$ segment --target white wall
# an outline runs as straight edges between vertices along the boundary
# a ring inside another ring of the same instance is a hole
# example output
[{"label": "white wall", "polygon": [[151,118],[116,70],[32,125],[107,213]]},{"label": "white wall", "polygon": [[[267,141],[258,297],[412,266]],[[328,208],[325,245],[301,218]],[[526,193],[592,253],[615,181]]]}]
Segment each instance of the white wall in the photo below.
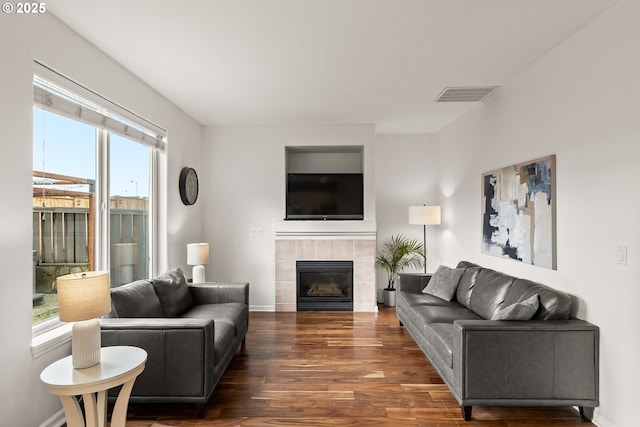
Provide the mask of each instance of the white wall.
[{"label": "white wall", "polygon": [[[415,238],[423,242],[424,235],[422,226],[408,224],[408,206],[413,205],[440,205],[440,192],[437,184],[439,169],[439,151],[437,135],[420,134],[414,135],[381,134],[376,136],[376,155],[375,159],[376,181],[377,247],[381,248],[385,240],[392,235],[403,234],[410,238]],[[440,263],[439,242],[439,226],[427,226],[427,271],[433,272]],[[384,271],[377,271],[377,288],[386,288],[388,277]],[[411,272],[416,270],[405,270]]]},{"label": "white wall", "polygon": [[0,267],[3,273],[0,283],[0,340],[2,347],[0,354],[0,424],[10,426],[39,426],[52,417],[61,409],[60,403],[39,380],[39,374],[45,366],[70,352],[70,345],[66,344],[34,360],[30,352],[31,338],[32,273],[31,251],[32,229],[31,218],[32,152],[33,60],[37,59],[71,78],[167,129],[169,134],[167,156],[162,156],[160,167],[161,196],[159,201],[162,219],[160,223],[160,271],[172,266],[186,267],[186,242],[201,239],[202,204],[183,208],[178,195],[177,182],[180,168],[185,165],[200,167],[201,127],[175,107],[50,15],[34,16],[0,14],[0,59],[0,139],[3,161],[0,170],[0,195],[3,201],[0,225]]},{"label": "white wall", "polygon": [[[365,220],[375,220],[374,129],[369,125],[344,125],[326,126],[302,125],[298,126],[235,126],[209,127],[205,129],[202,160],[208,166],[203,170],[204,182],[201,189],[206,193],[204,231],[206,239],[210,244],[211,261],[206,270],[207,280],[250,281],[251,310],[275,310],[275,223],[283,220],[285,213],[285,146],[359,145],[364,147]],[[250,228],[260,228],[264,231],[262,237],[250,237]]]},{"label": "white wall", "polygon": [[[635,395],[640,372],[638,361],[640,353],[640,312],[637,307],[640,298],[638,253],[640,237],[640,199],[634,186],[640,158],[640,57],[640,27],[636,24],[640,11],[640,2],[629,0],[621,2],[534,64],[490,99],[440,134],[440,179],[446,224],[441,237],[444,262],[450,264],[466,259],[509,273],[541,282],[566,291],[580,299],[575,314],[601,327],[600,357],[600,391],[601,407],[596,412],[596,422],[602,426],[633,426],[637,416]],[[480,254],[481,223],[480,210],[480,176],[482,172],[548,155],[557,154],[557,224],[558,270],[554,271],[523,265],[517,262]],[[617,245],[628,246],[628,266],[616,265]]]}]

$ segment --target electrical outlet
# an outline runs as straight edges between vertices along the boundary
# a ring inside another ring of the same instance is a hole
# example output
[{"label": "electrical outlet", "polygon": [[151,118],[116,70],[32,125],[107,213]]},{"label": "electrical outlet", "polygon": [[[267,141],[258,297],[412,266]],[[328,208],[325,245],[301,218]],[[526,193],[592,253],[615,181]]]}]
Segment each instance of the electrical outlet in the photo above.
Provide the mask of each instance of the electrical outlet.
[{"label": "electrical outlet", "polygon": [[252,237],[257,237],[257,228],[255,227],[251,227],[250,230],[249,236]]},{"label": "electrical outlet", "polygon": [[263,229],[262,227],[258,227],[257,230],[257,238],[263,238]]},{"label": "electrical outlet", "polygon": [[627,247],[625,246],[617,246],[616,251],[616,258],[617,264],[625,266],[627,265]]}]

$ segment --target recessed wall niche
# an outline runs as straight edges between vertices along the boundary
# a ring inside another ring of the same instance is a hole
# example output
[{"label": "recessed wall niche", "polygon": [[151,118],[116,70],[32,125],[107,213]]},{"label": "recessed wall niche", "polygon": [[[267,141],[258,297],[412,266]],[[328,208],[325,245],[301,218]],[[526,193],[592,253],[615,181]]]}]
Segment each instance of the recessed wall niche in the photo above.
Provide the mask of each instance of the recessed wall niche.
[{"label": "recessed wall niche", "polygon": [[285,148],[285,155],[286,173],[363,173],[364,165],[363,160],[364,146],[289,146]]}]

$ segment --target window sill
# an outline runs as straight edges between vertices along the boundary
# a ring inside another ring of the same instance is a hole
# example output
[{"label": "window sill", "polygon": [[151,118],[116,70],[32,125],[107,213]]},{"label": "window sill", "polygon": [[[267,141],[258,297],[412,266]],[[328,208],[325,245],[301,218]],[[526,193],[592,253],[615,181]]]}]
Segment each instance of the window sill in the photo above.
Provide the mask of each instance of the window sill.
[{"label": "window sill", "polygon": [[40,334],[32,338],[31,349],[32,358],[35,359],[40,357],[55,349],[60,347],[70,342],[71,342],[71,335],[72,323],[66,323]]}]

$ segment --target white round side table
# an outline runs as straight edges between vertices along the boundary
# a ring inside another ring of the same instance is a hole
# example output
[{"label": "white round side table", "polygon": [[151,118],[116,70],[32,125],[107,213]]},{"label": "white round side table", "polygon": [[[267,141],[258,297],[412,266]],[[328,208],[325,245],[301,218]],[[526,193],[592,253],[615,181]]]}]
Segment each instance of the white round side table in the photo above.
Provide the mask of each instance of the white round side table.
[{"label": "white round side table", "polygon": [[[111,427],[125,427],[129,398],[136,378],[144,369],[147,357],[146,351],[137,347],[125,346],[101,347],[101,359],[100,363],[92,367],[84,369],[73,369],[71,355],[53,363],[43,370],[40,377],[43,382],[49,386],[51,392],[59,397],[62,403],[68,427],[102,427],[106,426],[107,392],[110,388],[123,385],[117,398],[111,418]],[[82,395],[86,417],[86,425],[77,399],[77,395]]]}]

